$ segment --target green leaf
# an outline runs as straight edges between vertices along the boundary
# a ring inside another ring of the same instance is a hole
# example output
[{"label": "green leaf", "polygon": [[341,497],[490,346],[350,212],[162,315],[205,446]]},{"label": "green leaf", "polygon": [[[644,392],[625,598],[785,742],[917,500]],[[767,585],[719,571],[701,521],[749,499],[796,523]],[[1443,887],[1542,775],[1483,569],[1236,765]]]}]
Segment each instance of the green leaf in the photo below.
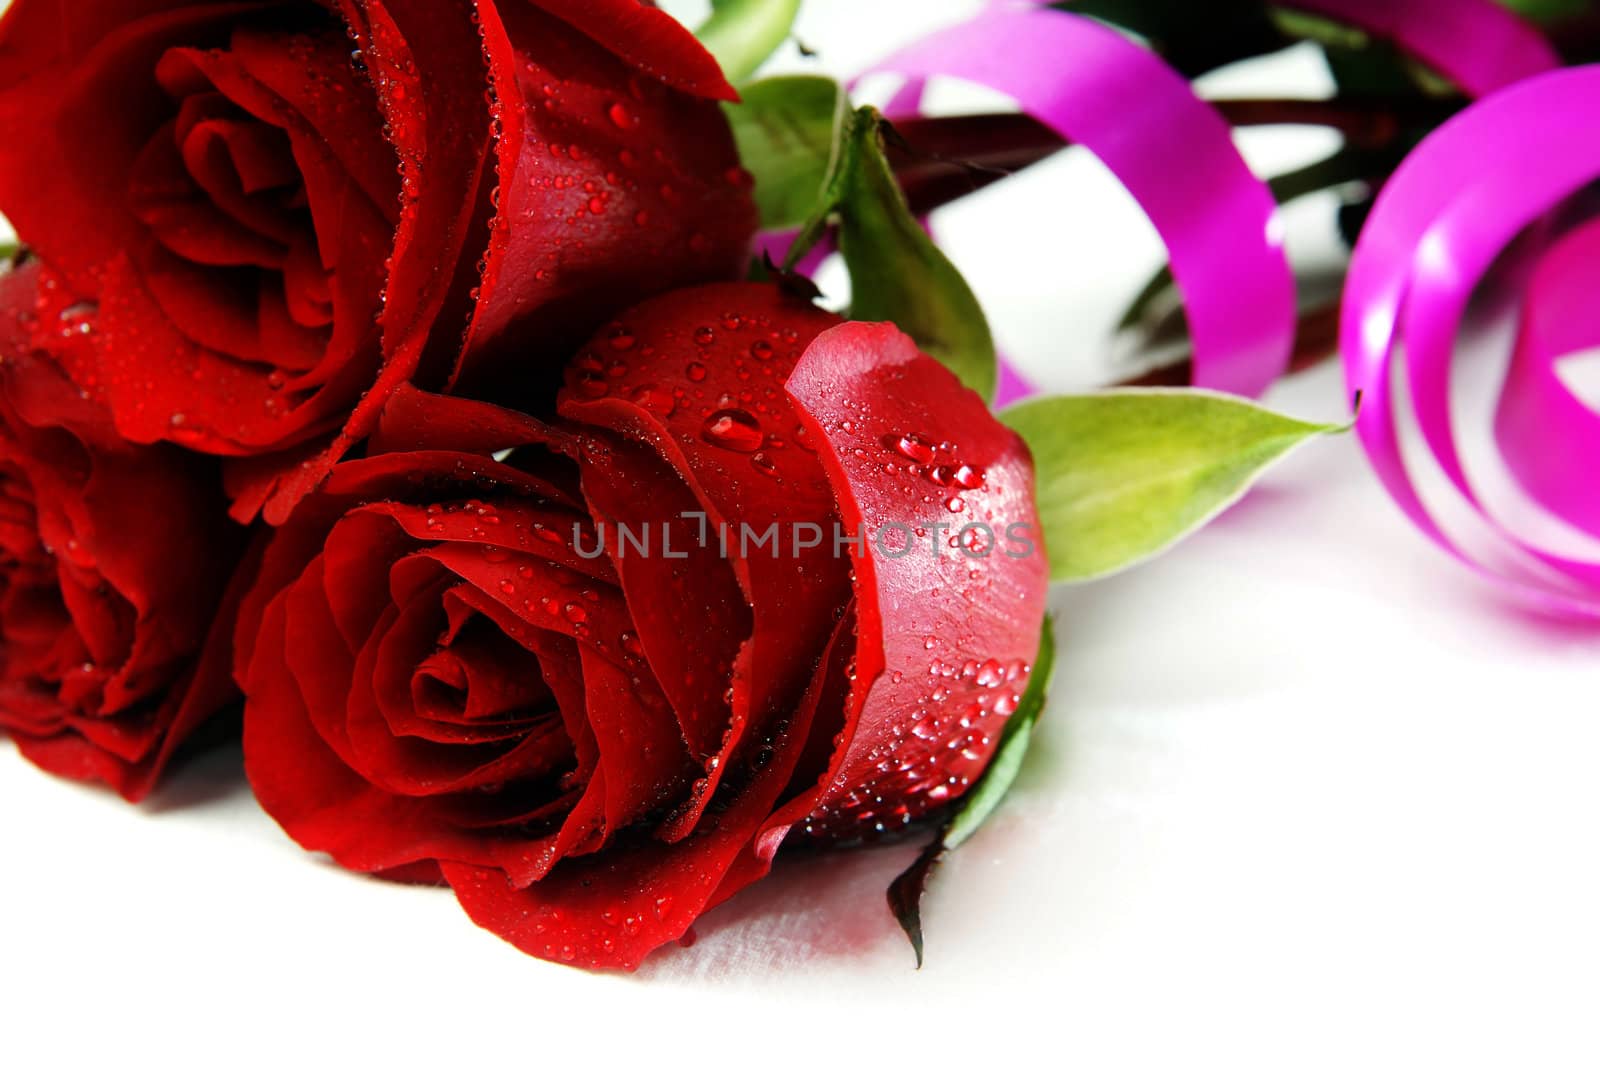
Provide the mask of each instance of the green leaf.
[{"label": "green leaf", "polygon": [[1033,730],[1043,711],[1054,667],[1055,645],[1053,622],[1046,617],[1041,636],[1041,642],[1027,688],[1017,708],[1005,725],[995,756],[978,784],[963,798],[938,835],[912,865],[893,882],[888,891],[889,906],[913,946],[919,969],[923,962],[924,943],[921,922],[921,901],[934,866],[949,852],[961,846],[993,816],[1014,785],[1032,741]]},{"label": "green leaf", "polygon": [[750,78],[790,35],[800,6],[800,0],[712,0],[712,15],[696,31],[696,35],[708,51],[719,61],[728,80],[736,84]]},{"label": "green leaf", "polygon": [[1269,16],[1281,31],[1288,36],[1343,50],[1360,50],[1370,46],[1373,40],[1364,30],[1323,16],[1299,11],[1274,8],[1269,11]]},{"label": "green leaf", "polygon": [[1236,503],[1260,474],[1299,445],[1315,437],[1347,430],[1344,426],[1306,423],[1285,417],[1238,398],[1203,390],[1116,390],[1094,395],[1057,397],[1024,403],[1003,412],[1000,419],[1022,435],[1034,454],[1043,531],[1055,580],[1084,581],[1122,571],[1167,549]]},{"label": "green leaf", "polygon": [[978,299],[950,260],[941,252],[911,212],[883,150],[885,120],[872,108],[862,108],[846,118],[822,199],[790,251],[787,267],[791,267],[820,240],[830,223],[838,222],[840,249],[852,278],[852,319],[893,322],[913,338],[921,350],[949,367],[965,385],[992,400],[998,376],[994,341]]},{"label": "green leaf", "polygon": [[744,167],[755,177],[754,193],[764,230],[785,230],[799,227],[809,219],[822,196],[844,114],[840,107],[845,99],[836,82],[819,76],[790,76],[759,80],[741,88],[741,103],[724,105]]},{"label": "green leaf", "polygon": [[1342,95],[1414,96],[1420,92],[1423,96],[1445,98],[1459,96],[1459,90],[1448,80],[1419,61],[1403,52],[1392,41],[1376,37],[1359,28],[1322,16],[1277,8],[1270,10],[1271,19],[1288,38],[1313,41],[1322,47],[1331,73]]},{"label": "green leaf", "polygon": [[1550,22],[1578,16],[1586,13],[1592,5],[1592,0],[1498,0],[1501,4],[1522,16],[1536,22]]}]

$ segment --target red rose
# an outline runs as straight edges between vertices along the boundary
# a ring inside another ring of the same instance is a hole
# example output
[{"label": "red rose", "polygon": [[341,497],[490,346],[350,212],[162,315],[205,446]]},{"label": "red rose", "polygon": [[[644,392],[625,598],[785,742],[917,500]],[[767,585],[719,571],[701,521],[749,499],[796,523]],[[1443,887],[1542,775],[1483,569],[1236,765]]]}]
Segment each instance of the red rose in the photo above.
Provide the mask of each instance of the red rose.
[{"label": "red rose", "polygon": [[67,366],[74,381],[110,409],[125,439],[170,442],[232,459],[227,474],[236,517],[278,521],[367,432],[398,383],[452,389],[462,377],[485,379],[508,357],[554,376],[567,351],[619,308],[671,286],[735,275],[755,226],[754,210],[726,123],[712,97],[732,95],[711,57],[669,16],[631,0],[476,0],[239,0],[16,0],[0,25],[0,209],[63,285],[92,308],[104,341]]},{"label": "red rose", "polygon": [[262,803],[297,841],[354,869],[449,882],[472,918],[533,955],[593,966],[631,968],[717,903],[762,876],[791,828],[835,840],[898,829],[961,793],[984,768],[1026,681],[1045,610],[1047,565],[1034,546],[1033,472],[1025,447],[954,377],[889,325],[849,324],[763,285],[728,285],[674,293],[625,314],[574,360],[554,424],[488,405],[403,390],[389,401],[366,458],[344,462],[274,538],[240,619],[247,772]]},{"label": "red rose", "polygon": [[175,750],[211,717],[238,697],[230,675],[229,647],[233,609],[218,610],[244,534],[228,520],[215,463],[168,446],[132,446],[118,438],[108,413],[81,395],[53,362],[32,349],[37,267],[0,274],[0,727],[14,737],[23,755],[54,774],[104,782],[131,800],[147,794]]}]

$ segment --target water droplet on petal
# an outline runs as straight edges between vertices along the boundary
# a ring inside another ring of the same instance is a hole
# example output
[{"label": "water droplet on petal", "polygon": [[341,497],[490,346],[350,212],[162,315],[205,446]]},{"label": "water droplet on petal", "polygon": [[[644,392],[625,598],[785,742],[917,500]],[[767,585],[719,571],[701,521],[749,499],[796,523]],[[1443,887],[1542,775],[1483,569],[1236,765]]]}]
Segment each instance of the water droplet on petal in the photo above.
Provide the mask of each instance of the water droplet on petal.
[{"label": "water droplet on petal", "polygon": [[607,396],[610,391],[610,386],[604,374],[587,372],[580,373],[575,382],[575,388],[581,396],[591,399],[599,399]]},{"label": "water droplet on petal", "polygon": [[984,470],[967,464],[961,464],[954,467],[950,475],[951,484],[966,490],[976,490],[982,488],[986,481],[986,474]]},{"label": "water droplet on petal", "polygon": [[765,437],[759,421],[744,409],[729,408],[718,410],[707,417],[702,429],[702,439],[715,446],[741,453],[753,453],[761,449]]},{"label": "water droplet on petal", "polygon": [[895,450],[903,456],[918,463],[925,464],[932,461],[935,455],[934,447],[915,434],[908,434],[898,438],[894,444]]},{"label": "water droplet on petal", "polygon": [[666,390],[655,384],[645,384],[635,389],[632,394],[632,400],[643,409],[663,417],[671,416],[677,405],[677,400],[671,391]]},{"label": "water droplet on petal", "polygon": [[991,659],[985,661],[976,668],[974,678],[977,684],[984,687],[994,687],[1005,681],[1005,669],[997,660]]}]

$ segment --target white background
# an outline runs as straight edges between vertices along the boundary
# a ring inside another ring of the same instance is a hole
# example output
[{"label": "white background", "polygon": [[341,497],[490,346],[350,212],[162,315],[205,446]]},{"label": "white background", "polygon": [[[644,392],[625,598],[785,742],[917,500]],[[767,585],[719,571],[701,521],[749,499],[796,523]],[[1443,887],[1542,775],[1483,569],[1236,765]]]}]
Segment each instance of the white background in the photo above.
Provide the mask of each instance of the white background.
[{"label": "white background", "polygon": [[[927,906],[928,965],[919,973],[881,898],[904,848],[797,861],[701,923],[697,945],[663,952],[634,977],[588,975],[524,957],[470,924],[443,890],[395,887],[349,875],[297,850],[252,803],[231,753],[205,760],[143,808],[43,777],[0,742],[0,1067],[311,1065],[535,1067],[557,1059],[646,1064],[950,1067],[1020,1055],[1078,1068],[1593,1067],[1600,1058],[1600,870],[1595,847],[1600,814],[1600,632],[1532,618],[1503,604],[1408,529],[1350,439],[1314,444],[1215,526],[1155,565],[1092,587],[1057,592],[1063,652],[1051,706],[1017,792],[993,824],[937,872]],[[1003,345],[1042,379],[1065,389],[1104,368],[1107,331],[1161,254],[1148,225],[1095,161],[1076,152],[943,214],[939,230],[985,300]],[[904,38],[973,7],[925,0],[809,0],[800,32],[827,70],[849,73]],[[1305,54],[1207,80],[1208,93],[1325,89],[1318,63]],[[1271,403],[1298,416],[1333,419],[1344,413],[1339,372],[1328,367],[1278,388]],[[1267,130],[1244,144],[1253,164],[1269,174],[1328,148],[1316,134]],[[1297,260],[1313,264],[1334,249],[1326,202],[1291,213]]]}]

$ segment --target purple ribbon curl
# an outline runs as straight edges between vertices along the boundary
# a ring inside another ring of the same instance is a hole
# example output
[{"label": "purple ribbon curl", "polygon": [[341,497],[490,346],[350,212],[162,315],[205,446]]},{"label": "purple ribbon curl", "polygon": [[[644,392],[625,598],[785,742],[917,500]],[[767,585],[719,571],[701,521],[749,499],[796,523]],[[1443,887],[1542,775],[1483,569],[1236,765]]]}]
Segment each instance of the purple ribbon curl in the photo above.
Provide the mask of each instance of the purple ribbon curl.
[{"label": "purple ribbon curl", "polygon": [[[1600,70],[1599,66],[1550,72],[1519,83],[1476,104],[1440,128],[1406,160],[1379,198],[1356,250],[1346,287],[1341,334],[1348,384],[1365,397],[1356,428],[1385,486],[1410,518],[1434,541],[1470,567],[1541,610],[1600,617],[1600,560],[1566,549],[1600,533],[1600,417],[1571,392],[1556,371],[1560,359],[1600,343],[1600,222],[1561,232],[1548,221],[1553,211],[1600,176]],[[1527,501],[1486,500],[1485,486],[1470,477],[1457,444],[1451,404],[1451,371],[1457,334],[1471,296],[1503,252],[1541,220],[1547,224],[1527,237],[1547,243],[1525,289],[1520,328],[1496,419],[1496,436],[1508,471]],[[1425,495],[1414,458],[1403,454],[1393,373],[1402,356],[1411,414],[1423,445],[1467,510],[1446,511],[1437,496]]]},{"label": "purple ribbon curl", "polygon": [[952,77],[986,86],[1013,98],[1023,110],[1069,140],[1095,153],[1138,201],[1167,245],[1177,286],[1185,301],[1193,340],[1196,384],[1251,396],[1263,392],[1287,367],[1295,332],[1295,294],[1274,201],[1234,148],[1230,127],[1215,110],[1197,98],[1189,84],[1149,50],[1104,24],[1073,14],[996,5],[969,22],[928,36],[875,65],[869,73],[895,72],[912,80],[891,107],[891,113],[913,107],[922,83],[933,77]]},{"label": "purple ribbon curl", "polygon": [[[1251,173],[1233,146],[1230,127],[1181,78],[1148,50],[1096,20],[1035,7],[1041,0],[996,0],[971,22],[931,35],[877,64],[868,73],[895,72],[909,79],[888,108],[891,115],[918,112],[926,79],[942,75],[968,80],[1002,92],[1060,135],[1095,152],[1144,208],[1168,249],[1193,340],[1195,385],[1252,396],[1261,394],[1287,367],[1295,332],[1294,284],[1282,247],[1282,234],[1270,192]],[[1292,0],[1292,6],[1350,24],[1390,40],[1438,70],[1469,94],[1478,97],[1560,64],[1551,47],[1533,27],[1490,0]],[[1002,357],[999,405],[1034,393],[1034,388]]]}]

